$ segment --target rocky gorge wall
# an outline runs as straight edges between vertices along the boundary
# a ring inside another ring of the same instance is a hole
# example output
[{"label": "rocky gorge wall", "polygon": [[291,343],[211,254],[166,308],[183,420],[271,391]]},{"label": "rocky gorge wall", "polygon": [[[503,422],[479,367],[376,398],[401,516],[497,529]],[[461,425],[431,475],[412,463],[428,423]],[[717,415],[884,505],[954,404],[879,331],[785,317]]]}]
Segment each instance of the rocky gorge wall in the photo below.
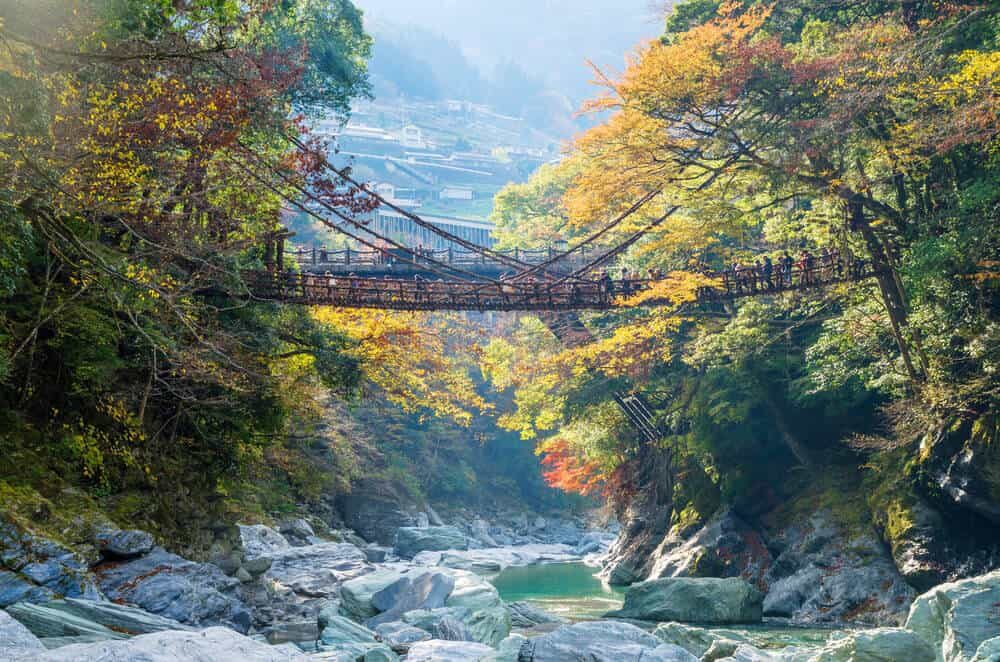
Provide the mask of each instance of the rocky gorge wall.
[{"label": "rocky gorge wall", "polygon": [[920,442],[920,461],[903,466],[912,449],[896,449],[881,456],[881,472],[833,466],[808,468],[805,479],[788,478],[793,490],[788,496],[735,505],[723,503],[704,515],[687,506],[679,510],[663,496],[663,475],[652,476],[639,485],[635,498],[622,510],[622,532],[610,550],[601,576],[618,585],[665,577],[742,577],[764,592],[763,615],[815,623],[861,623],[890,626],[902,622],[917,594],[943,582],[979,575],[1000,566],[1000,459],[995,416],[972,421],[949,422],[930,432]]}]

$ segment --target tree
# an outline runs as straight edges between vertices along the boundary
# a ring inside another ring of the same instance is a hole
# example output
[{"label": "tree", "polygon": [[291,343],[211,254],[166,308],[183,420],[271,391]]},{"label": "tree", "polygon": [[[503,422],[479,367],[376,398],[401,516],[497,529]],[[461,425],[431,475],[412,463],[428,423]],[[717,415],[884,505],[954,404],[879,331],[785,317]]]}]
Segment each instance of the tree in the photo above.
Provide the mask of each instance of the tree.
[{"label": "tree", "polygon": [[[0,23],[0,165],[4,186],[0,196],[0,285],[6,294],[0,304],[0,440],[7,456],[21,458],[10,470],[32,465],[110,495],[131,489],[147,490],[164,523],[172,520],[182,502],[198,510],[219,497],[225,486],[253,476],[271,452],[295,456],[295,443],[286,434],[294,419],[312,416],[323,393],[352,394],[361,380],[352,338],[305,316],[244,298],[243,269],[261,268],[261,245],[280,225],[281,208],[302,181],[320,184],[318,165],[292,148],[286,138],[298,132],[292,109],[319,102],[344,113],[349,98],[364,91],[368,37],[361,31],[360,14],[347,2],[242,3],[228,0],[151,1],[113,0],[23,2],[7,0]],[[326,182],[323,191],[338,191],[339,183]],[[181,499],[181,489],[202,499]]]},{"label": "tree", "polygon": [[469,372],[475,357],[471,354],[472,340],[478,335],[474,328],[455,316],[424,316],[398,312],[349,309],[318,308],[313,311],[313,318],[335,331],[345,333],[356,343],[350,354],[356,359],[366,381],[377,389],[377,397],[385,398],[408,412],[428,412],[468,425],[474,414],[488,411],[489,405],[477,391]]},{"label": "tree", "polygon": [[[900,11],[836,28],[808,22],[798,43],[785,43],[769,27],[785,18],[764,5],[722,5],[718,16],[674,36],[668,43],[654,42],[643,48],[619,81],[605,80],[609,95],[591,104],[592,109],[615,111],[610,120],[582,137],[576,144],[594,166],[568,195],[567,206],[576,218],[588,214],[604,199],[624,203],[623,195],[645,180],[648,186],[666,183],[686,208],[716,217],[723,204],[737,217],[799,198],[842,204],[878,272],[879,289],[904,363],[914,384],[924,379],[929,366],[920,346],[920,331],[908,331],[908,303],[897,268],[898,242],[919,223],[919,210],[908,202],[913,194],[904,174],[930,167],[943,149],[987,143],[996,135],[996,117],[982,107],[996,96],[995,79],[980,69],[990,57],[957,51],[953,35],[989,19],[980,7],[933,16],[917,38]],[[966,87],[949,95],[949,104],[940,104],[941,95],[927,92],[941,87],[941,70],[952,85],[964,80]]]},{"label": "tree", "polygon": [[[587,105],[604,120],[576,140],[569,155],[574,174],[551,185],[556,168],[507,193],[498,218],[518,236],[545,236],[546,232],[589,234],[646,195],[656,194],[641,210],[602,238],[611,245],[647,232],[617,262],[630,269],[655,266],[675,274],[647,297],[684,302],[685,283],[696,288],[700,272],[780,251],[837,245],[844,254],[872,261],[879,271],[875,282],[828,289],[821,296],[776,298],[698,311],[622,312],[587,319],[597,339],[593,346],[571,350],[548,349],[536,333],[493,344],[485,356],[498,388],[515,387],[519,408],[504,419],[528,435],[571,425],[608,398],[609,384],[597,388],[581,374],[592,368],[654,393],[683,394],[696,382],[706,397],[677,395],[659,403],[661,420],[679,433],[668,435],[677,452],[698,452],[698,464],[726,467],[730,493],[737,489],[739,466],[756,466],[782,448],[782,467],[826,457],[839,438],[870,425],[887,398],[930,427],[935,417],[977,417],[995,407],[996,389],[985,385],[997,344],[994,307],[997,196],[997,12],[988,2],[953,8],[934,3],[691,2],[676,7],[663,39],[643,45],[617,79],[596,71],[606,95]],[[563,444],[557,454],[567,476],[593,458],[587,445]],[[831,435],[803,440],[801,422],[811,415],[829,421]],[[749,437],[731,426],[767,421]],[[618,448],[628,456],[633,440],[624,434]]]},{"label": "tree", "polygon": [[495,197],[491,219],[495,227],[493,234],[500,249],[516,247],[523,248],[540,248],[564,241],[575,235],[567,225],[568,218],[563,203],[563,197],[578,169],[573,160],[565,160],[556,165],[542,165],[525,184],[507,184]]}]

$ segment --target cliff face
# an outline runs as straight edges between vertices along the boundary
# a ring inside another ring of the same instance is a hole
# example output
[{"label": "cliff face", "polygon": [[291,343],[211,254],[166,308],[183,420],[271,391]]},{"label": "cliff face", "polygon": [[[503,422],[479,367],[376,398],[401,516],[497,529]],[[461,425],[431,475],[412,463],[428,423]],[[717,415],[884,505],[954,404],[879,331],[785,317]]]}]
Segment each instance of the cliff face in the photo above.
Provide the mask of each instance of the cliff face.
[{"label": "cliff face", "polygon": [[[645,472],[633,498],[622,511],[622,529],[602,573],[614,585],[663,577],[743,577],[765,592],[764,613],[803,622],[893,624],[901,622],[916,594],[940,583],[987,572],[1000,564],[1000,533],[992,516],[999,504],[996,417],[984,417],[974,421],[943,423],[914,446],[878,453],[859,466],[819,465],[789,473],[782,495],[762,488],[757,498],[728,504],[724,498],[699,510],[688,501],[665,498],[663,473]],[[683,492],[686,472],[682,471],[676,495]]]},{"label": "cliff face", "polygon": [[627,585],[649,577],[655,551],[671,528],[673,489],[671,458],[668,452],[648,446],[644,446],[636,463],[636,488],[632,497],[617,514],[622,527],[618,537],[609,552],[602,576],[614,585]]}]

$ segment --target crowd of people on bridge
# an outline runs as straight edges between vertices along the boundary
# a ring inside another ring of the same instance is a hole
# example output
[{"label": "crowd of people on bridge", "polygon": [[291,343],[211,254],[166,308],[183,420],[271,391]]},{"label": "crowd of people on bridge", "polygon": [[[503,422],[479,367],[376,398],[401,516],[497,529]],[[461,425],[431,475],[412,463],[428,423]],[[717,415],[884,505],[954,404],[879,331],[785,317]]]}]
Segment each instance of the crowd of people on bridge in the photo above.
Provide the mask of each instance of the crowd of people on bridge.
[{"label": "crowd of people on bridge", "polygon": [[757,292],[786,290],[795,287],[809,287],[844,279],[848,275],[855,278],[859,276],[865,267],[863,261],[855,259],[850,261],[850,274],[846,273],[846,262],[836,247],[831,248],[824,247],[816,254],[804,249],[796,259],[787,250],[774,258],[767,254],[751,263],[742,263],[737,260],[721,274],[725,291],[728,295],[752,294]]}]

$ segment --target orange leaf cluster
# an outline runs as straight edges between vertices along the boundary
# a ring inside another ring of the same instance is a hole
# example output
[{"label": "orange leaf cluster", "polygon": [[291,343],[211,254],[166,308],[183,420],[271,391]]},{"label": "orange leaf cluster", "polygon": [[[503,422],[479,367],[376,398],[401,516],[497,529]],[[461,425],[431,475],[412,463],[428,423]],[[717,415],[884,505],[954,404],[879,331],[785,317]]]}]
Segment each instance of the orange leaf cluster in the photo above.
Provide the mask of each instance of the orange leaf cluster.
[{"label": "orange leaf cluster", "polygon": [[566,440],[557,439],[546,443],[542,451],[544,456],[540,463],[547,469],[543,472],[543,477],[548,485],[566,492],[588,495],[595,494],[603,490],[605,483],[599,463],[578,458]]}]

